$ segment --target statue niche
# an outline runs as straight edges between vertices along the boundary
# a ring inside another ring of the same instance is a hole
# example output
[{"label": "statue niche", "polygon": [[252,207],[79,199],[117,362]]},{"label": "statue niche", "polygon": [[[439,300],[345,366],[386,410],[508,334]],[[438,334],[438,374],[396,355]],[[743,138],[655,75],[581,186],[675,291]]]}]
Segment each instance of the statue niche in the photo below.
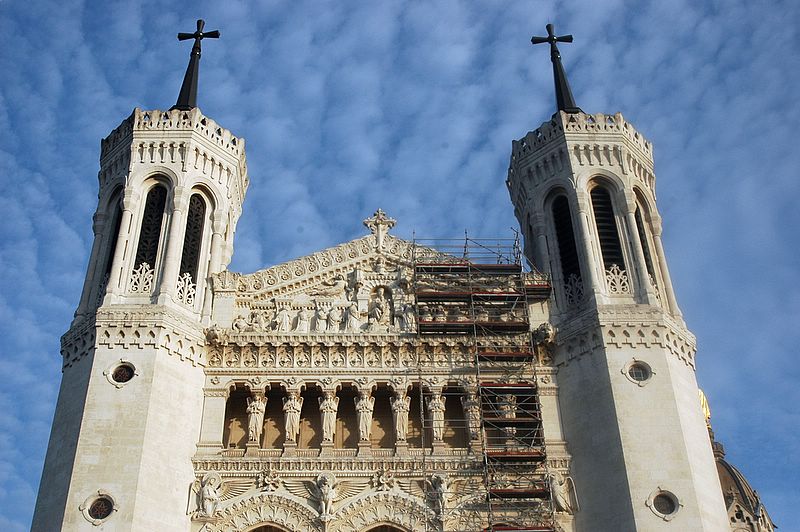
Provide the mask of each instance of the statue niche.
[{"label": "statue niche", "polygon": [[391,290],[381,285],[376,287],[371,291],[370,296],[368,314],[368,326],[369,330],[386,330],[394,323],[394,308]]}]

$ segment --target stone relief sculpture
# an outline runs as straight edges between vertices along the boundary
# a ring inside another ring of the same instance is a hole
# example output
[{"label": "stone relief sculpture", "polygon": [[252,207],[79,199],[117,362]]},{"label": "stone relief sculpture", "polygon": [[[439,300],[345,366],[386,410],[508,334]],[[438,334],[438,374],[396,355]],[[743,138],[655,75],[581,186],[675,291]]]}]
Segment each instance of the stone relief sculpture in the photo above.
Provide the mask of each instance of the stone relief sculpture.
[{"label": "stone relief sculpture", "polygon": [[246,412],[248,415],[248,441],[254,443],[258,443],[260,442],[264,421],[264,417],[266,406],[266,399],[257,395],[255,398],[247,398],[247,407]]},{"label": "stone relief sculpture", "polygon": [[285,307],[281,307],[278,311],[276,315],[275,322],[275,327],[276,331],[281,332],[289,332],[291,327],[291,320],[288,309]]},{"label": "stone relief sculpture", "polygon": [[297,315],[297,321],[295,326],[294,331],[300,333],[308,333],[310,329],[310,313],[305,307],[301,307]]},{"label": "stone relief sculpture", "polygon": [[361,319],[357,304],[353,301],[346,309],[345,313],[345,317],[346,325],[345,330],[349,332],[354,332],[360,330],[361,326]]},{"label": "stone relief sculpture", "polygon": [[339,307],[333,306],[327,316],[327,330],[333,332],[338,332],[342,321],[342,312]]},{"label": "stone relief sculpture", "polygon": [[219,487],[219,477],[214,477],[206,476],[202,481],[199,494],[200,502],[200,509],[199,514],[204,517],[210,518],[213,517],[216,512],[220,500]]},{"label": "stone relief sculpture", "polygon": [[385,288],[382,286],[377,287],[370,303],[370,307],[368,315],[370,324],[379,324],[384,325],[390,322],[390,314],[389,302],[386,297]]},{"label": "stone relief sculpture", "polygon": [[238,332],[244,332],[251,327],[250,325],[243,315],[241,315],[234,319],[232,326],[232,329]]},{"label": "stone relief sculpture", "polygon": [[404,331],[408,331],[413,329],[414,317],[414,308],[412,304],[407,303],[402,305],[402,307],[395,317],[396,325],[399,329]]},{"label": "stone relief sculpture", "polygon": [[424,401],[431,417],[433,437],[434,442],[441,442],[443,438],[444,432],[445,405],[441,393],[434,393]]},{"label": "stone relief sculpture", "polygon": [[393,416],[393,420],[396,433],[396,442],[405,442],[407,438],[407,429],[411,398],[407,394],[403,393],[396,396],[391,397],[391,405]]},{"label": "stone relief sculpture", "polygon": [[[561,512],[569,514],[573,514],[576,509],[577,504],[574,504],[572,500],[576,495],[572,478],[568,476],[565,478],[557,470],[551,470],[548,475],[549,486],[557,512]],[[577,499],[574,501],[577,503]]]},{"label": "stone relief sculpture", "polygon": [[314,327],[314,332],[326,332],[328,329],[328,313],[325,309],[321,307],[317,307],[315,318]]},{"label": "stone relief sculpture", "polygon": [[284,484],[287,490],[294,495],[303,499],[311,498],[316,502],[322,523],[330,521],[335,515],[336,511],[335,504],[340,501],[359,494],[368,486],[370,480],[349,480],[338,482],[335,476],[330,473],[322,473],[313,480],[286,480]]},{"label": "stone relief sculpture", "polygon": [[359,397],[354,399],[356,406],[358,420],[359,434],[359,440],[362,442],[369,442],[371,431],[372,417],[374,409],[375,398],[371,396],[370,391],[361,391]]},{"label": "stone relief sculpture", "polygon": [[285,420],[285,436],[287,443],[296,443],[300,427],[300,416],[304,399],[295,391],[289,393],[289,396],[283,399],[284,404],[283,409]]},{"label": "stone relief sculpture", "polygon": [[271,322],[271,320],[267,318],[266,312],[257,312],[255,311],[251,313],[251,317],[250,321],[253,329],[260,332],[269,330]]},{"label": "stone relief sculpture", "polygon": [[344,299],[346,295],[347,282],[342,274],[337,274],[332,282],[322,282],[323,286],[309,292],[309,296],[315,296],[330,297],[340,299]]},{"label": "stone relief sculpture", "polygon": [[430,497],[433,503],[435,513],[441,518],[444,514],[447,508],[448,492],[448,480],[445,474],[435,473],[431,477],[431,479],[425,481],[430,491]]},{"label": "stone relief sculpture", "polygon": [[325,392],[324,397],[318,398],[320,410],[322,418],[322,430],[323,434],[322,438],[323,442],[333,442],[335,432],[337,411],[338,410],[339,398],[332,392]]}]

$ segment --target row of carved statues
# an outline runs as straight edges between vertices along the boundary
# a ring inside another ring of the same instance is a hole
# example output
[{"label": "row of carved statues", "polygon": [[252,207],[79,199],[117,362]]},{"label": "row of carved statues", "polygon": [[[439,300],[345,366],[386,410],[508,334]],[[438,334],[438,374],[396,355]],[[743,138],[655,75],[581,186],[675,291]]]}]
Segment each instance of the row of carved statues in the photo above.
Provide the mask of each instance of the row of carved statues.
[{"label": "row of carved statues", "polygon": [[302,334],[315,333],[373,331],[390,329],[408,331],[413,328],[414,308],[409,304],[401,304],[396,309],[390,297],[384,296],[384,289],[380,286],[369,303],[366,315],[360,310],[356,302],[338,302],[327,305],[317,303],[313,306],[303,305],[296,309],[285,304],[274,310],[254,310],[247,316],[241,315],[233,320],[232,329],[236,332],[269,332],[288,333],[292,332]]},{"label": "row of carved statues", "polygon": [[[286,443],[294,445],[298,441],[301,424],[301,415],[304,399],[298,391],[290,391],[282,400],[282,406]],[[427,393],[423,400],[434,444],[443,441],[445,430],[445,395],[441,392]],[[317,399],[321,418],[322,442],[333,442],[337,424],[337,416],[341,398],[333,391],[326,391]],[[367,390],[363,390],[353,399],[356,413],[359,441],[369,443],[372,429],[372,421],[376,398]],[[258,444],[261,440],[267,403],[267,398],[259,393],[247,398],[246,412],[248,419],[247,429],[248,442]],[[396,393],[389,397],[396,442],[401,443],[407,441],[411,398],[407,393]],[[474,392],[468,392],[460,396],[465,419],[459,421],[466,427],[470,440],[480,439],[482,409],[480,397]],[[492,404],[496,416],[502,418],[517,418],[517,399],[515,395],[498,395]],[[515,433],[513,427],[503,428],[507,437],[512,437]]]}]

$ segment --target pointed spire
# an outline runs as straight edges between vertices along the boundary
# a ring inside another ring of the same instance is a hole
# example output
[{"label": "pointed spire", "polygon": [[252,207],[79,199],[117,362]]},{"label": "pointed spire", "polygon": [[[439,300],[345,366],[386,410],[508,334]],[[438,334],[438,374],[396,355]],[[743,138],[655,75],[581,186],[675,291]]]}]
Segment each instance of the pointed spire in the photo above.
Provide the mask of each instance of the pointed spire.
[{"label": "pointed spire", "polygon": [[548,33],[548,37],[540,37],[534,36],[531,40],[532,44],[549,43],[551,52],[551,59],[553,66],[557,107],[559,111],[563,111],[567,113],[575,113],[582,112],[575,102],[561,60],[561,56],[556,44],[558,42],[572,43],[573,39],[573,35],[556,36],[554,32],[554,28],[552,24],[547,24],[546,27]]},{"label": "pointed spire", "polygon": [[204,33],[203,30],[205,23],[203,19],[197,19],[197,31],[193,33],[178,33],[178,40],[183,41],[183,40],[194,39],[194,44],[190,54],[190,58],[177,102],[171,109],[186,110],[190,110],[196,106],[199,69],[199,63],[201,55],[201,40],[205,38],[219,38],[220,32],[216,30]]}]

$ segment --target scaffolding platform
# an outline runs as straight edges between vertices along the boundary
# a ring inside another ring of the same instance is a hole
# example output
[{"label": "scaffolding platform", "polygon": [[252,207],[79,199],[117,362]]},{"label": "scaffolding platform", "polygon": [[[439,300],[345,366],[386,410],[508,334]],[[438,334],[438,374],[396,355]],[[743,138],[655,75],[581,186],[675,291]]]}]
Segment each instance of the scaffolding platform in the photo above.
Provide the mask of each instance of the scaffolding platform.
[{"label": "scaffolding platform", "polygon": [[482,241],[467,238],[460,240],[430,242],[416,240],[413,264],[417,317],[417,332],[420,337],[435,335],[459,337],[459,342],[469,342],[474,349],[473,364],[477,383],[471,393],[476,397],[480,416],[480,445],[470,444],[482,459],[484,471],[483,497],[486,502],[486,521],[473,529],[487,531],[554,532],[554,508],[547,479],[546,454],[535,370],[536,359],[528,308],[531,304],[548,299],[551,293],[550,278],[543,273],[524,271],[518,238],[511,241]]}]

